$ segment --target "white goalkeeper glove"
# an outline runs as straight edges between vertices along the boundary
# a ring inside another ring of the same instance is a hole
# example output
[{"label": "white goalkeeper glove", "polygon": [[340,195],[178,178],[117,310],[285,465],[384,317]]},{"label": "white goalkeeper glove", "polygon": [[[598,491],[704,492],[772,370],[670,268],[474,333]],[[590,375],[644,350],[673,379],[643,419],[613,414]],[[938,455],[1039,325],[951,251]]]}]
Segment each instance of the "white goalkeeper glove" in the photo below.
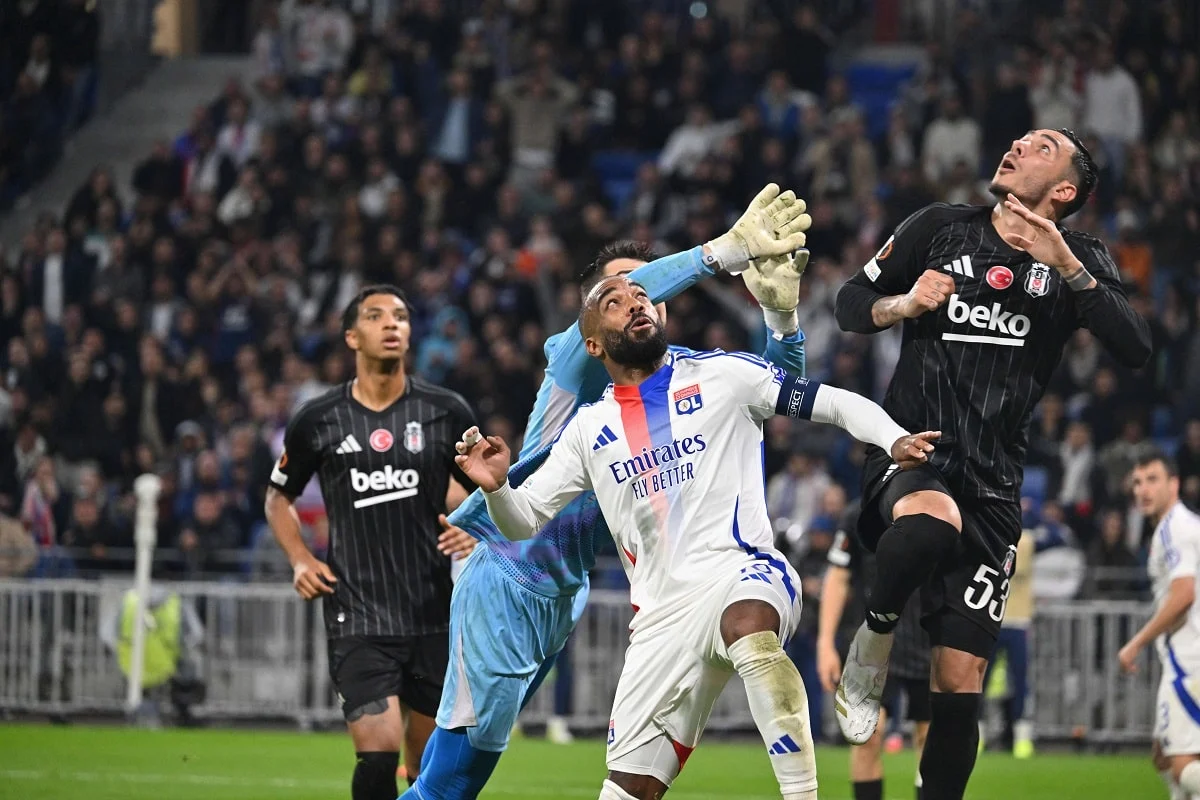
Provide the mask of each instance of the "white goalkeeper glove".
[{"label": "white goalkeeper glove", "polygon": [[772,183],[762,189],[730,230],[705,245],[704,258],[706,264],[714,265],[731,274],[739,274],[746,270],[752,260],[785,255],[801,248],[804,243],[804,233],[812,223],[811,217],[805,213],[806,205],[790,190],[781,194],[778,184]]},{"label": "white goalkeeper glove", "polygon": [[[794,252],[754,262],[742,275],[745,284],[762,309],[767,327],[781,337],[793,334],[799,329],[797,311],[800,280],[808,264],[810,251],[802,247]],[[800,244],[804,245],[805,233],[799,233]]]}]

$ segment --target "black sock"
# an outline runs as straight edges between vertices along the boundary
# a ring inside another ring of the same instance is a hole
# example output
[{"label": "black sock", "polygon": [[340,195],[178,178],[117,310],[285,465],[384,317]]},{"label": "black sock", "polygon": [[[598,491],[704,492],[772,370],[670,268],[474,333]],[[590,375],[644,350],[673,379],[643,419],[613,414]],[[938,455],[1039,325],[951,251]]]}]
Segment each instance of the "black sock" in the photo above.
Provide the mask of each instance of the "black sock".
[{"label": "black sock", "polygon": [[876,547],[876,573],[868,599],[866,621],[869,628],[877,633],[886,634],[894,629],[909,599],[917,589],[924,585],[943,559],[953,552],[958,540],[958,533],[953,525],[927,514],[901,516],[882,534]]},{"label": "black sock", "polygon": [[915,800],[924,800],[923,790],[921,786],[914,786],[914,792]]},{"label": "black sock", "polygon": [[399,761],[399,752],[358,752],[352,782],[352,800],[395,800],[399,795],[396,778]]},{"label": "black sock", "polygon": [[923,783],[923,800],[962,800],[969,779],[977,757],[978,737],[978,718],[982,695],[978,693],[945,693],[933,692],[931,696],[931,722],[920,766]]},{"label": "black sock", "polygon": [[858,781],[852,783],[853,793],[854,800],[883,800],[883,779],[868,781]]}]

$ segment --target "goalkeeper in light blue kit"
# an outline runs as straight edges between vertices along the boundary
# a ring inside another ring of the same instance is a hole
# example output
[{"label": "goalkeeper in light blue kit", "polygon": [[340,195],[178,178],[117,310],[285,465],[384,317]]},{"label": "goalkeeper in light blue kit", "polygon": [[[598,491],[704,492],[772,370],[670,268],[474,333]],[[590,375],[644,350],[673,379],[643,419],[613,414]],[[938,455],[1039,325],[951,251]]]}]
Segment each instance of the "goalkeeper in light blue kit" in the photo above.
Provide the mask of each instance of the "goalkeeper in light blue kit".
[{"label": "goalkeeper in light blue kit", "polygon": [[[588,574],[595,562],[595,540],[609,534],[593,494],[587,492],[574,500],[531,540],[508,542],[488,516],[482,493],[476,491],[448,519],[484,544],[469,556],[454,588],[451,608],[450,657],[435,731],[427,744],[417,782],[401,797],[410,800],[469,800],[478,796],[505,749],[518,714],[546,676],[583,611],[588,594]],[[811,223],[803,202],[772,183],[762,190],[729,232],[698,248],[647,263],[649,249],[628,241],[605,248],[581,278],[583,292],[608,275],[628,273],[659,304],[718,271],[739,274],[762,307],[768,331],[764,357],[796,376],[805,374],[803,338],[796,315],[799,280],[808,259],[804,232]],[[598,399],[610,381],[602,363],[587,355],[577,323],[547,340],[545,377],[527,426],[523,448],[509,474],[512,485],[519,485],[543,463],[557,434],[581,405]]]}]

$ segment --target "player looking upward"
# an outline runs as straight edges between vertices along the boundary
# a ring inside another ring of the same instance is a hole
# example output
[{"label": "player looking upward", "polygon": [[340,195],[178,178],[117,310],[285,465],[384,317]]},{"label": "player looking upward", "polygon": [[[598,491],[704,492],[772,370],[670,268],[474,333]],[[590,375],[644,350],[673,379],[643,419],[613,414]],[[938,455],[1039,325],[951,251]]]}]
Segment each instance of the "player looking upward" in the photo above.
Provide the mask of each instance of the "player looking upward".
[{"label": "player looking upward", "polygon": [[944,435],[926,466],[901,475],[884,449],[870,447],[864,467],[864,499],[859,528],[865,544],[877,552],[878,571],[868,599],[866,622],[853,640],[838,690],[838,722],[851,743],[864,743],[875,731],[895,624],[912,593],[923,587],[923,621],[932,642],[931,724],[921,764],[925,800],[960,800],[975,764],[983,673],[1000,629],[1021,526],[1019,500],[1030,415],[1059,363],[1066,342],[1080,326],[1088,328],[1122,364],[1138,368],[1150,358],[1149,326],[1130,306],[1113,261],[1101,241],[1057,224],[1084,205],[1096,182],[1096,165],[1078,138],[1069,130],[1035,130],[1014,141],[996,169],[990,188],[997,201],[993,207],[932,204],[907,219],[872,260],[841,288],[835,312],[842,329],[871,335],[903,321],[902,351],[883,405],[901,424],[914,429],[940,429]]},{"label": "player looking upward", "polygon": [[[455,585],[451,613],[452,663],[420,779],[404,797],[425,800],[470,800],[478,795],[494,769],[521,708],[548,673],[587,601],[589,572],[595,561],[594,542],[608,533],[593,496],[580,497],[549,523],[535,542],[508,542],[489,519],[483,497],[476,491],[449,520],[488,544],[476,549]],[[606,276],[629,273],[644,283],[654,301],[666,300],[717,271],[740,272],[762,305],[770,332],[765,355],[799,374],[804,372],[803,338],[796,319],[799,280],[809,253],[800,250],[809,221],[803,202],[772,184],[764,188],[730,231],[707,245],[657,260],[647,247],[629,241],[606,246],[583,274],[581,284],[585,293]],[[546,375],[528,423],[520,462],[512,468],[517,484],[545,460],[549,444],[581,403],[597,400],[609,380],[601,364],[588,356],[578,324],[546,341]],[[497,624],[503,625],[505,636],[496,635]]]},{"label": "player looking upward", "polygon": [[458,464],[482,488],[491,518],[507,539],[529,540],[581,493],[592,491],[609,526],[630,583],[634,611],[629,644],[613,707],[608,737],[608,777],[599,796],[604,800],[658,799],[665,793],[699,740],[715,701],[734,671],[743,678],[753,718],[765,742],[784,800],[813,800],[816,796],[815,763],[803,682],[781,645],[794,630],[800,612],[799,577],[773,545],[773,532],[766,508],[762,456],[762,421],[775,413],[837,424],[886,449],[905,467],[923,463],[936,433],[908,434],[870,400],[787,373],[758,358],[741,353],[669,351],[663,326],[647,291],[624,275],[602,279],[585,297],[579,326],[589,355],[601,361],[613,381],[596,404],[581,407],[554,442],[546,462],[517,489],[509,485],[509,449],[498,436],[479,441],[475,427],[465,433]]},{"label": "player looking upward", "polygon": [[[305,403],[294,415],[285,433],[284,451],[272,471],[265,505],[267,521],[294,569],[294,586],[305,600],[323,596],[329,668],[358,757],[351,785],[353,800],[396,800],[398,753],[403,743],[408,776],[416,776],[440,697],[447,661],[447,635],[451,588],[450,559],[437,550],[438,516],[445,513],[452,475],[467,483],[453,459],[455,441],[474,417],[463,397],[404,373],[411,331],[404,292],[393,286],[369,286],[360,291],[346,308],[342,322],[346,344],[355,352],[356,378]],[[293,502],[316,473],[329,514],[329,561],[322,563],[305,547]]]},{"label": "player looking upward", "polygon": [[1154,760],[1171,792],[1171,800],[1186,800],[1200,796],[1200,686],[1195,677],[1200,670],[1200,609],[1195,603],[1197,573],[1200,569],[1200,518],[1179,500],[1180,482],[1177,466],[1161,452],[1149,451],[1139,458],[1132,473],[1133,494],[1138,507],[1155,526],[1147,563],[1157,611],[1120,651],[1118,657],[1123,670],[1136,672],[1138,654],[1153,642],[1163,669],[1157,699],[1158,716],[1154,736]]}]

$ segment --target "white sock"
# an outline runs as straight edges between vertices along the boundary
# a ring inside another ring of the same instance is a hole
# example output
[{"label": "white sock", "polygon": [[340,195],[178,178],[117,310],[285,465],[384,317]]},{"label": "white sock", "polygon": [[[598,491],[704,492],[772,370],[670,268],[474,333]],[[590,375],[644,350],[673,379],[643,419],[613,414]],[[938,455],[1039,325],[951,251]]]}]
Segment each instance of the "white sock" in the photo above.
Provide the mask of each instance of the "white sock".
[{"label": "white sock", "polygon": [[878,633],[870,629],[864,622],[854,638],[859,644],[858,656],[864,665],[879,666],[887,663],[889,659],[894,640],[894,633]]},{"label": "white sock", "polygon": [[1169,792],[1169,800],[1189,800],[1189,796],[1180,788],[1179,784],[1175,781],[1171,769],[1159,771],[1160,777],[1168,788]]},{"label": "white sock", "polygon": [[1014,725],[1014,739],[1017,741],[1033,741],[1033,725],[1031,721],[1027,720],[1019,720]]},{"label": "white sock", "polygon": [[733,666],[743,680],[753,719],[767,746],[772,767],[776,775],[784,800],[816,800],[817,781],[813,742],[808,719],[807,696],[803,682],[795,666],[784,652],[775,633],[768,631],[748,635],[730,645],[728,650]]},{"label": "white sock", "polygon": [[1178,784],[1182,789],[1191,794],[1196,794],[1200,793],[1200,761],[1191,761],[1184,767],[1179,776]]},{"label": "white sock", "polygon": [[599,796],[599,800],[638,800],[634,796],[627,793],[615,783],[607,779],[603,782],[601,792]]}]

